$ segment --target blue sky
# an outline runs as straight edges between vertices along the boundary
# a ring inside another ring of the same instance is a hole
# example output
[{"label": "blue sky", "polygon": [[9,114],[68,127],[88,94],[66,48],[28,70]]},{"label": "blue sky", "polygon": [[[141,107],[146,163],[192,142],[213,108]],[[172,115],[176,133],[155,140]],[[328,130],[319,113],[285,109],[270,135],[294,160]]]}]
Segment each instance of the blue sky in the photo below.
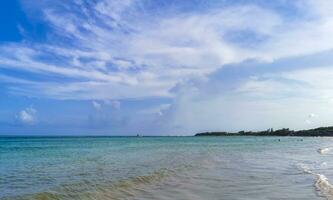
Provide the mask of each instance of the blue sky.
[{"label": "blue sky", "polygon": [[302,129],[333,125],[333,50],[333,2],[324,0],[267,1],[261,0],[123,0],[103,0],[43,1],[13,0],[0,2],[0,135],[135,135],[139,133],[149,135],[190,135],[200,131],[223,130],[227,131],[254,130],[288,127],[294,129]]}]

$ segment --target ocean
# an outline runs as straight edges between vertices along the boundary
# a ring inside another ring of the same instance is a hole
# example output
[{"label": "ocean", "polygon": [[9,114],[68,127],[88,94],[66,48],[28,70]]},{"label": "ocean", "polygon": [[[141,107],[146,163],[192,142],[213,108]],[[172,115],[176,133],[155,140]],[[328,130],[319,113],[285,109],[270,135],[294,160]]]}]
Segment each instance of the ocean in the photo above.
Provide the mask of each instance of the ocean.
[{"label": "ocean", "polygon": [[333,199],[333,187],[330,183],[333,178],[333,138],[305,137],[247,137],[243,136],[235,137],[228,137],[0,137],[0,199],[39,199],[43,200],[52,199],[136,199],[141,200],[145,199],[210,200],[280,200],[286,199],[298,200]]}]

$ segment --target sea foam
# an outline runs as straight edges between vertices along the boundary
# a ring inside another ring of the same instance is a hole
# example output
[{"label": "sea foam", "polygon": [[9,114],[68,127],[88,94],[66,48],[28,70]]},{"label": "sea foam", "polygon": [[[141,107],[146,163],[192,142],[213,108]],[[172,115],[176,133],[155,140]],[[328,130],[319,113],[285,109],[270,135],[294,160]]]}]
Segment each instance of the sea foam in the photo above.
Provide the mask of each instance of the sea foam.
[{"label": "sea foam", "polygon": [[318,192],[321,196],[325,197],[329,200],[333,200],[333,186],[328,180],[326,176],[322,174],[316,174],[317,178],[316,183],[315,181],[315,186]]},{"label": "sea foam", "polygon": [[327,148],[322,148],[318,149],[318,153],[322,154],[326,154],[332,151],[333,149],[333,147],[325,147]]},{"label": "sea foam", "polygon": [[302,163],[298,163],[300,164],[297,164],[297,167],[305,173],[310,174],[314,174],[308,165]]},{"label": "sea foam", "polygon": [[326,176],[322,174],[316,173],[313,172],[310,167],[304,164],[298,164],[298,168],[300,168],[304,173],[311,174],[316,176],[316,180],[314,184],[316,190],[320,196],[324,197],[328,200],[333,200],[333,185],[331,184]]}]

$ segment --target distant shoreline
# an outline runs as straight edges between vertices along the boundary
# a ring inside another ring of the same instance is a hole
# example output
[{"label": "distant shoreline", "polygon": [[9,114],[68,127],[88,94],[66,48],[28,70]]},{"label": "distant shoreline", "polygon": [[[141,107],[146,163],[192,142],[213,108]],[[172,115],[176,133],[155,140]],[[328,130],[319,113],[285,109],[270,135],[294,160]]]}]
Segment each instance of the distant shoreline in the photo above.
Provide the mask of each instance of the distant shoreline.
[{"label": "distant shoreline", "polygon": [[229,132],[222,132],[218,131],[212,132],[204,132],[195,134],[195,136],[283,136],[314,137],[333,137],[333,126],[329,126],[331,127],[321,127],[313,129],[296,131],[286,128],[275,130],[272,129],[272,128],[265,131],[249,131]]}]

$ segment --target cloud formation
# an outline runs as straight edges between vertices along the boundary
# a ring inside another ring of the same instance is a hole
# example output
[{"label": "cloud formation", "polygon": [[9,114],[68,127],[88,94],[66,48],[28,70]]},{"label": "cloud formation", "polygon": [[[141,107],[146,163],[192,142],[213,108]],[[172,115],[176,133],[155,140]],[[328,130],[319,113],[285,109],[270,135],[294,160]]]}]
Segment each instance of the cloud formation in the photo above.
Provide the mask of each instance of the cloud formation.
[{"label": "cloud formation", "polygon": [[111,100],[113,101],[107,100],[105,100],[105,104],[107,105],[111,105],[114,109],[120,109],[121,105],[121,102],[116,100]]},{"label": "cloud formation", "polygon": [[[278,0],[273,2],[257,0],[249,1],[208,1],[204,0],[188,1],[178,1],[170,0],[167,4],[160,0],[137,1],[139,0],[57,1],[46,0],[32,3],[26,0],[21,2],[27,15],[33,20],[41,21],[46,27],[46,37],[41,41],[30,40],[28,36],[21,42],[4,43],[0,44],[0,81],[9,94],[60,100],[87,100],[97,111],[111,106],[113,112],[127,109],[123,101],[142,101],[153,99],[167,99],[168,102],[160,102],[156,105],[147,105],[128,111],[127,116],[117,116],[115,121],[152,132],[163,129],[181,131],[185,133],[201,130],[228,129],[261,129],[285,127],[300,128],[307,126],[318,126],[333,123],[329,115],[332,101],[333,50],[333,2],[324,0],[300,0],[292,1]],[[22,115],[28,122],[33,116],[25,108]],[[308,119],[309,113],[319,113],[321,120]],[[106,125],[109,117],[99,116],[90,121],[101,119]],[[303,123],[307,120],[313,123]]]},{"label": "cloud formation", "polygon": [[20,121],[24,124],[28,125],[32,125],[36,123],[37,117],[36,119],[37,110],[32,107],[27,107],[29,108],[26,108],[20,111],[17,116]]},{"label": "cloud formation", "polygon": [[95,101],[92,101],[92,103],[93,107],[97,110],[100,110],[102,107],[103,106],[99,103]]},{"label": "cloud formation", "polygon": [[[96,3],[79,1],[66,2],[66,8],[59,3],[49,2],[38,5],[44,7],[41,14],[49,28],[49,39],[43,43],[37,43],[31,42],[7,44],[1,46],[0,67],[10,70],[19,70],[45,77],[45,80],[21,80],[29,83],[22,85],[13,84],[9,89],[13,92],[60,99],[90,99],[92,95],[96,99],[117,99],[159,97],[173,97],[172,89],[181,83],[191,79],[207,76],[227,64],[240,63],[249,59],[269,62],[281,58],[311,54],[328,50],[332,48],[332,15],[329,11],[330,4],[323,0],[315,1],[311,0],[290,2],[277,1],[278,5],[287,6],[302,14],[290,17],[265,5],[261,5],[254,1],[248,4],[216,4],[204,9],[193,6],[192,11],[188,12],[182,9],[183,3],[171,3],[169,8],[162,8],[159,1],[153,2],[129,1],[117,1],[101,0]],[[149,9],[149,5],[159,6],[166,11],[166,15],[160,15]],[[58,77],[67,81],[52,81],[53,77]]]}]

